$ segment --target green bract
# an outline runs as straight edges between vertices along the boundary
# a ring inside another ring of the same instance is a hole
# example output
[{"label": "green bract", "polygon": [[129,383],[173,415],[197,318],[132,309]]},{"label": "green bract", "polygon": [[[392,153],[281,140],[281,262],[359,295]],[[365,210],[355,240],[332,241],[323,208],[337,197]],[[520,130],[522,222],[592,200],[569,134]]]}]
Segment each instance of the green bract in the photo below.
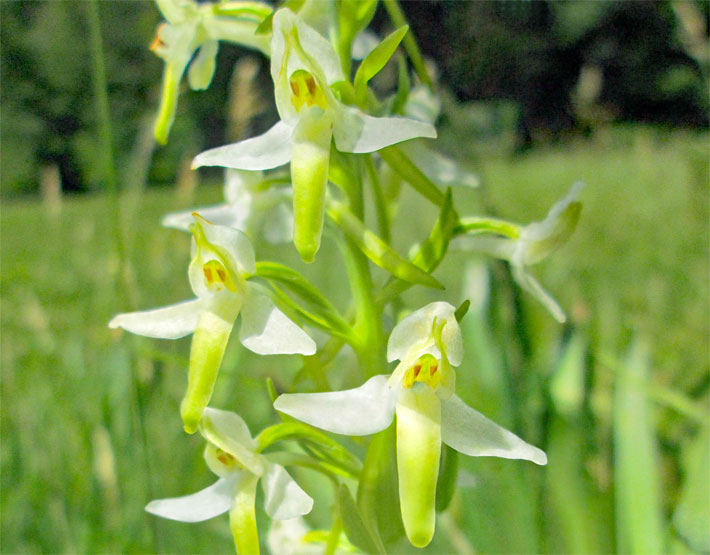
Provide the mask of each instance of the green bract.
[{"label": "green bract", "polygon": [[220,478],[214,484],[192,495],[151,501],[146,507],[146,511],[161,517],[184,522],[201,522],[229,511],[231,527],[237,552],[241,554],[251,554],[260,552],[256,526],[255,503],[257,481],[261,480],[264,497],[264,509],[271,518],[279,520],[293,519],[311,511],[313,501],[290,476],[282,466],[269,462],[265,456],[256,452],[256,443],[251,437],[246,424],[236,413],[206,408],[200,426],[200,432],[208,442],[204,454],[208,466]]},{"label": "green bract", "polygon": [[566,317],[559,305],[528,271],[527,267],[540,261],[566,243],[574,231],[580,216],[582,204],[576,199],[584,186],[581,181],[573,184],[567,195],[552,207],[543,221],[531,223],[516,230],[515,235],[507,238],[489,237],[463,237],[456,240],[457,247],[469,250],[479,250],[510,262],[514,279],[524,289],[536,297],[555,318],[562,323],[566,321]]},{"label": "green bract", "polygon": [[259,50],[268,55],[269,51],[269,37],[255,34],[257,27],[272,11],[269,5],[258,2],[223,2],[219,4],[199,4],[193,0],[157,0],[157,4],[167,23],[161,24],[151,48],[165,63],[161,104],[155,127],[156,141],[165,144],[175,116],[181,79],[189,63],[188,82],[193,91],[206,89],[212,81],[219,41],[224,40]]},{"label": "green bract", "polygon": [[312,261],[319,247],[322,229],[331,140],[339,151],[355,153],[374,152],[387,146],[418,137],[436,137],[436,131],[430,124],[399,117],[372,117],[338,100],[330,86],[345,80],[338,58],[329,41],[284,7],[274,15],[271,45],[271,74],[274,82],[276,103],[281,120],[263,135],[244,141],[203,152],[194,159],[193,166],[221,166],[247,170],[262,170],[277,167],[290,161],[294,194],[294,243],[304,261]]},{"label": "green bract", "polygon": [[186,432],[196,432],[203,411],[209,402],[229,336],[237,317],[241,314],[240,340],[244,346],[258,354],[313,354],[317,350],[314,341],[301,329],[276,308],[272,301],[248,282],[247,278],[255,272],[255,261],[253,249],[247,237],[236,229],[209,223],[197,214],[194,214],[192,251],[193,255],[188,274],[196,299],[153,310],[116,315],[108,325],[113,328],[119,327],[140,335],[159,338],[174,339],[194,333],[191,349],[187,393],[180,408]]},{"label": "green bract", "polygon": [[545,454],[466,405],[455,394],[455,367],[463,360],[463,342],[453,306],[444,302],[434,302],[420,309],[403,319],[393,330],[389,339],[387,353],[389,361],[401,360],[391,376],[375,376],[359,388],[338,392],[281,395],[273,404],[277,410],[325,430],[346,435],[369,435],[389,427],[396,412],[397,418],[397,457],[401,510],[407,536],[414,546],[423,547],[430,542],[434,532],[436,486],[442,441],[459,452],[473,456],[493,456],[515,459],[524,459],[543,465],[548,461]]}]

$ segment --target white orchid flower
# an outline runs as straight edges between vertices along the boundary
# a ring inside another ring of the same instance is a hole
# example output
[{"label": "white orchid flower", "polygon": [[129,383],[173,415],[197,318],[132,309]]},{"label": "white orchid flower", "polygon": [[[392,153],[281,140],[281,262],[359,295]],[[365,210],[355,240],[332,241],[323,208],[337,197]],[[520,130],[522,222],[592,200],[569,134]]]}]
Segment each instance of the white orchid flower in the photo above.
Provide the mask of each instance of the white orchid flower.
[{"label": "white orchid flower", "polygon": [[468,250],[478,250],[510,262],[513,277],[518,285],[538,299],[560,324],[566,321],[565,313],[554,299],[528,271],[527,267],[542,260],[567,242],[575,229],[581,212],[582,204],[576,200],[585,183],[576,182],[565,197],[552,207],[544,220],[520,227],[518,237],[460,237],[455,240],[456,247]]},{"label": "white orchid flower", "polygon": [[256,524],[255,503],[257,483],[260,479],[264,495],[264,509],[270,517],[277,520],[293,519],[310,512],[313,505],[313,499],[302,490],[283,467],[273,463],[256,451],[256,443],[252,438],[245,422],[235,413],[206,407],[199,430],[207,441],[204,456],[209,467],[219,478],[214,484],[194,494],[182,497],[156,500],[150,502],[145,509],[154,515],[183,522],[199,522],[210,519],[229,511],[230,524],[237,552],[241,554],[259,553],[259,544]]},{"label": "white orchid flower", "polygon": [[[267,536],[267,543],[270,553],[281,555],[323,555],[331,532],[326,530],[311,530],[301,516],[293,519],[272,522]],[[345,535],[341,533],[333,555],[342,555],[359,552],[348,540]]]},{"label": "white orchid flower", "polygon": [[463,361],[463,342],[453,306],[444,302],[434,302],[420,309],[403,319],[392,331],[388,344],[388,361],[401,360],[391,376],[375,376],[358,388],[339,392],[282,395],[273,403],[276,409],[307,423],[325,430],[346,435],[368,435],[384,430],[397,414],[397,457],[401,511],[406,532],[411,543],[419,548],[427,545],[433,536],[435,523],[435,497],[442,441],[457,451],[470,456],[492,456],[514,459],[524,459],[543,465],[547,462],[546,453],[530,445],[468,406],[455,393],[455,372],[453,368]]},{"label": "white orchid flower", "polygon": [[119,327],[136,334],[156,338],[175,339],[194,333],[191,347],[187,391],[181,406],[181,413],[185,429],[189,434],[196,431],[203,411],[209,403],[225,349],[237,316],[241,315],[240,340],[245,347],[258,354],[315,354],[316,346],[310,336],[278,310],[270,299],[246,279],[255,272],[255,257],[250,241],[242,232],[232,228],[211,224],[195,213],[191,230],[193,234],[192,257],[188,272],[190,283],[197,298],[158,309],[116,315],[108,325],[113,328]]},{"label": "white orchid flower", "polygon": [[263,237],[273,245],[292,241],[293,215],[290,208],[291,198],[291,188],[266,186],[264,173],[227,169],[225,173],[224,196],[226,202],[216,205],[196,208],[166,215],[161,222],[164,226],[188,231],[190,226],[194,222],[193,213],[197,212],[204,218],[213,223],[235,228],[245,233],[252,238]]},{"label": "white orchid flower", "polygon": [[221,166],[247,170],[262,170],[277,167],[290,162],[293,187],[294,227],[294,243],[304,261],[312,261],[320,245],[331,142],[333,138],[338,151],[354,153],[374,152],[387,146],[418,137],[436,137],[436,131],[430,124],[400,117],[372,117],[339,101],[330,86],[345,80],[338,57],[329,41],[284,7],[274,15],[271,48],[271,74],[274,82],[276,103],[281,120],[263,135],[237,143],[206,151],[196,157],[192,167]]},{"label": "white orchid flower", "polygon": [[163,77],[163,90],[160,109],[155,128],[155,137],[160,144],[165,143],[175,116],[180,82],[189,64],[188,80],[191,90],[205,90],[212,81],[219,41],[224,40],[258,50],[268,55],[270,36],[255,34],[257,27],[273,10],[268,4],[252,1],[235,1],[218,4],[199,4],[193,0],[155,0],[166,22],[160,25],[151,49],[166,62]]}]

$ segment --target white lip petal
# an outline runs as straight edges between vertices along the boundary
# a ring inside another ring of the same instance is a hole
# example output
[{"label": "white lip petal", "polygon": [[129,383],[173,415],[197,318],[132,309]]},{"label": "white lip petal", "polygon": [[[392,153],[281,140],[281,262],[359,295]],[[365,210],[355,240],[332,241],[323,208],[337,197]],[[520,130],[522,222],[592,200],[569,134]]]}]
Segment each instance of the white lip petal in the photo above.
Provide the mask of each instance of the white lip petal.
[{"label": "white lip petal", "polygon": [[492,456],[510,459],[522,459],[529,460],[539,465],[547,465],[547,457],[543,451],[525,442],[511,432],[499,426],[472,408],[467,406],[458,396],[454,395],[448,399],[441,402],[442,439],[445,444],[464,454],[471,456]]},{"label": "white lip petal", "polygon": [[293,128],[280,120],[264,134],[247,140],[219,147],[205,151],[195,157],[192,164],[193,169],[203,166],[220,166],[228,168],[247,170],[264,170],[278,167],[289,162],[291,158],[291,137]]},{"label": "white lip petal", "polygon": [[151,310],[120,314],[114,317],[108,324],[110,328],[122,328],[129,332],[148,337],[168,339],[177,339],[193,333],[197,326],[199,315],[204,310],[203,302],[199,299],[192,300],[178,303],[164,307]]},{"label": "white lip petal", "polygon": [[336,392],[305,394],[286,394],[279,396],[274,403],[274,408],[297,419],[327,431],[345,435],[369,435],[383,430],[389,426],[394,416],[396,397],[387,384],[387,376],[379,375],[370,379],[358,388]]},{"label": "white lip petal", "polygon": [[256,291],[252,286],[250,288],[242,306],[241,315],[240,340],[245,347],[258,354],[266,355],[281,354],[298,354],[311,355],[316,352],[316,345],[312,338],[275,306],[267,296]]},{"label": "white lip petal", "polygon": [[151,501],[145,508],[146,512],[165,518],[185,522],[199,522],[213,518],[226,512],[230,509],[234,492],[236,475],[228,478],[222,478],[210,486],[196,493],[182,497],[162,499]]},{"label": "white lip petal", "polygon": [[281,465],[271,464],[267,469],[261,481],[265,496],[264,504],[266,513],[271,517],[278,520],[284,520],[294,518],[309,513],[313,505],[313,499],[305,493]]}]

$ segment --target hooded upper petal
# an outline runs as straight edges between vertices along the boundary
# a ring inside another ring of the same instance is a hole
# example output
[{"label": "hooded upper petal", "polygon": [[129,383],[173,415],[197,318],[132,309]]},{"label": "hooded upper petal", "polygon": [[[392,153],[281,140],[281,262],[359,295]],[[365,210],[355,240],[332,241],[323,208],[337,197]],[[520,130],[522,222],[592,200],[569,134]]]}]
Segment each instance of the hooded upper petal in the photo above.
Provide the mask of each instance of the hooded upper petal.
[{"label": "hooded upper petal", "polygon": [[370,379],[358,388],[336,392],[304,394],[285,394],[278,397],[274,403],[274,408],[297,419],[327,431],[345,435],[369,435],[385,429],[391,424],[394,414],[396,396],[387,384],[387,376],[379,375]]},{"label": "hooded upper petal", "polygon": [[492,456],[511,459],[526,459],[543,466],[548,462],[545,453],[539,449],[525,442],[511,432],[499,426],[472,408],[467,406],[458,396],[454,395],[448,399],[441,402],[441,432],[443,442],[461,453],[471,456]]},{"label": "hooded upper petal", "polygon": [[428,352],[439,358],[441,357],[433,331],[435,318],[439,324],[446,322],[441,332],[441,340],[447,351],[448,361],[454,366],[460,365],[463,358],[463,341],[458,323],[455,317],[455,309],[451,304],[444,302],[433,302],[407,316],[398,323],[392,331],[388,343],[387,353],[388,361],[409,359]]},{"label": "hooded upper petal", "polygon": [[121,328],[136,334],[148,337],[170,339],[176,339],[193,333],[197,326],[199,317],[204,308],[204,303],[199,299],[182,302],[156,309],[151,310],[120,314],[114,317],[109,323],[110,328]]},{"label": "hooded upper petal", "polygon": [[262,456],[255,452],[256,446],[245,422],[236,413],[207,407],[204,411],[200,425],[200,433],[209,441],[235,458],[243,466],[252,473],[258,476],[262,475],[265,469],[265,462]]},{"label": "hooded upper petal", "polygon": [[264,507],[267,514],[273,519],[284,520],[294,518],[309,513],[313,505],[313,499],[299,486],[282,466],[274,464],[269,464],[262,478],[261,483],[265,494]]},{"label": "hooded upper petal", "polygon": [[185,522],[197,522],[204,521],[227,512],[231,507],[237,475],[226,478],[221,478],[210,486],[196,493],[182,497],[162,499],[151,501],[145,508],[146,512],[165,518]]}]

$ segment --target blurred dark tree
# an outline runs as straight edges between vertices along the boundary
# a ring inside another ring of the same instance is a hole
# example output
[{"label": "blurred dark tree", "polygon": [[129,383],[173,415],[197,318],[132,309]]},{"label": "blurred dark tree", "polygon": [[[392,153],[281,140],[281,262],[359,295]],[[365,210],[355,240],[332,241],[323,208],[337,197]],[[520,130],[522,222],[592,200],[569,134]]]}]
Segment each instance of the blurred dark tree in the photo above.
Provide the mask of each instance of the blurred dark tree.
[{"label": "blurred dark tree", "polygon": [[[519,144],[524,146],[588,129],[600,121],[642,121],[685,126],[708,127],[708,2],[648,1],[621,2],[564,0],[531,2],[504,1],[403,1],[403,7],[424,53],[436,61],[442,82],[461,101],[505,100],[519,106],[518,128]],[[54,1],[0,2],[0,179],[3,195],[37,191],[41,168],[54,165],[59,169],[63,190],[78,191],[100,188],[95,161],[96,129],[86,11],[83,1]],[[162,62],[147,49],[161,16],[152,2],[100,1],[100,10],[117,162],[124,182],[133,179],[131,163],[141,136],[150,127],[158,103]],[[233,66],[244,51],[229,45],[221,47],[214,82],[206,92],[182,94],[178,114],[168,145],[148,154],[150,183],[171,183],[181,160],[200,149],[218,145],[225,140],[225,115]],[[260,57],[260,91],[270,91],[266,61]],[[381,6],[374,24],[383,33],[390,25]],[[590,112],[579,108],[585,101],[596,109]],[[256,132],[272,121],[257,121]],[[697,36],[688,38],[689,27]]]},{"label": "blurred dark tree", "polygon": [[[684,126],[708,126],[707,68],[689,52],[683,41],[683,25],[672,2],[664,1],[615,2],[578,0],[566,1],[556,0],[535,2],[403,2],[404,8],[423,51],[438,63],[442,81],[449,86],[460,101],[509,99],[518,103],[521,110],[519,129],[522,142],[528,144],[581,126],[573,105],[574,96],[584,69],[595,70],[600,77],[597,101],[615,121],[642,121]],[[690,2],[704,29],[701,38],[707,51],[710,2]]]}]

